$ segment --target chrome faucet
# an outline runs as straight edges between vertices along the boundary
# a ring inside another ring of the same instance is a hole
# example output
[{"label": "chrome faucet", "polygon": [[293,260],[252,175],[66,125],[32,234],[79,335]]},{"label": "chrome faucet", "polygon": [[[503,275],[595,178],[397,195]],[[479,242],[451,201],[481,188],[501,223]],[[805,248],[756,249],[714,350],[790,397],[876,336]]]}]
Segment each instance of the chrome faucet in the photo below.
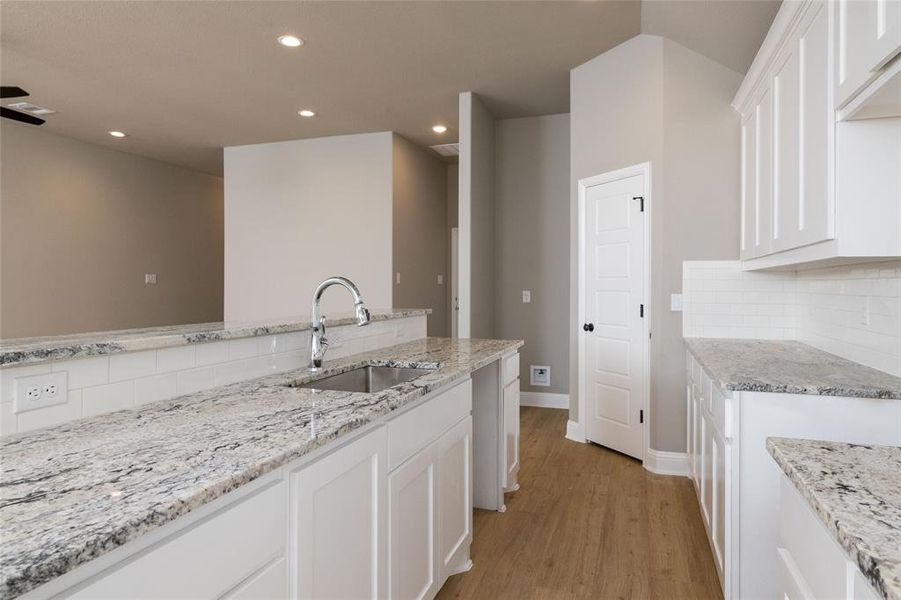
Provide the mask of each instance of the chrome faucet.
[{"label": "chrome faucet", "polygon": [[346,278],[338,276],[332,276],[320,283],[314,293],[312,305],[311,369],[316,370],[321,368],[323,359],[328,346],[328,341],[325,336],[325,316],[320,316],[320,301],[325,289],[333,285],[340,285],[349,291],[353,296],[355,313],[358,327],[368,325],[371,321],[370,313],[366,307],[359,290],[355,284]]}]

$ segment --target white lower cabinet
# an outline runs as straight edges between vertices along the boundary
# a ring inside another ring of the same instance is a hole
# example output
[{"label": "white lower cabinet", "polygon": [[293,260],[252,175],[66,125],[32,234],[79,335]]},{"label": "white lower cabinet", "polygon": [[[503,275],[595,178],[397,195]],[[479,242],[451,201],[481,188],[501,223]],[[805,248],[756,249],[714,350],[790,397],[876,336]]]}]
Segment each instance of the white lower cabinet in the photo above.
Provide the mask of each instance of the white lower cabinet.
[{"label": "white lower cabinet", "polygon": [[[806,567],[793,550],[794,562],[786,562],[776,549],[780,547],[779,469],[766,450],[766,438],[771,437],[788,437],[898,446],[901,441],[901,403],[895,400],[755,392],[732,392],[721,390],[690,353],[687,362],[688,462],[713,556],[725,598],[783,598],[783,592],[790,598],[830,598],[830,594],[803,595],[804,585],[789,586],[781,582],[797,563],[803,573]],[[807,584],[816,591],[816,586],[808,577]],[[811,548],[823,544],[807,543]]]},{"label": "white lower cabinet", "polygon": [[779,582],[781,586],[779,597],[791,600],[815,600],[820,599],[839,600],[874,600],[879,597],[854,563],[849,560],[846,554],[798,492],[791,481],[782,474],[780,488],[779,522],[780,532],[779,544],[775,552],[780,564]]},{"label": "white lower cabinet", "polygon": [[505,491],[513,491],[518,488],[517,481],[519,466],[520,391],[520,380],[517,378],[511,382],[505,385],[503,392],[503,446],[505,471],[503,484]]},{"label": "white lower cabinet", "polygon": [[387,435],[384,426],[375,430],[328,455],[290,474],[292,522],[290,532],[294,562],[289,595],[294,598],[384,598],[387,592],[387,537],[384,533],[386,525],[386,471]]},{"label": "white lower cabinet", "polygon": [[472,418],[468,416],[444,434],[438,442],[437,464],[438,520],[438,557],[440,576],[442,581],[451,575],[467,570],[470,566],[469,557],[469,548],[472,541],[472,516],[473,512],[472,473],[473,456],[472,451]]}]

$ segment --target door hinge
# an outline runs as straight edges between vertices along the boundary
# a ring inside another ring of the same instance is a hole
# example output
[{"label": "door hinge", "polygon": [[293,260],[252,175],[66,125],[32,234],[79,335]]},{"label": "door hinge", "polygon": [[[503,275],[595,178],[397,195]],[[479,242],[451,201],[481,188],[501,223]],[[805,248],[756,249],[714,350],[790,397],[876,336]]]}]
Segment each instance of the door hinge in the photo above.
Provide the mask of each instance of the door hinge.
[{"label": "door hinge", "polygon": [[644,318],[644,305],[642,304],[640,304],[640,317],[643,318]]},{"label": "door hinge", "polygon": [[640,196],[636,196],[638,197],[633,197],[633,200],[639,200],[640,202],[640,211],[644,213],[645,207],[645,202],[644,197]]},{"label": "door hinge", "polygon": [[640,416],[640,424],[643,424],[644,422],[644,417],[643,413],[645,412],[641,408],[639,418]]}]

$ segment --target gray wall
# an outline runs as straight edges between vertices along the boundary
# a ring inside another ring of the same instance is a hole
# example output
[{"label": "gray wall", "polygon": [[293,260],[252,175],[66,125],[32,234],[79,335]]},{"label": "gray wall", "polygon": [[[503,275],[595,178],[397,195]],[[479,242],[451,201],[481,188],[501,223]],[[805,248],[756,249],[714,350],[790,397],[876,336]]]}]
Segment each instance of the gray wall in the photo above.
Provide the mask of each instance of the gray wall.
[{"label": "gray wall", "polygon": [[459,169],[457,164],[448,164],[446,172],[447,214],[448,228],[446,238],[446,243],[448,251],[448,258],[446,270],[447,275],[446,278],[447,287],[446,294],[446,329],[448,336],[452,336],[452,312],[454,309],[451,282],[452,275],[451,252],[451,229],[458,226],[459,212],[458,196],[459,176]]},{"label": "gray wall", "polygon": [[[569,355],[568,336],[565,332],[569,315],[569,159],[570,127],[568,114],[544,116],[496,121],[496,263],[497,285],[495,303],[495,335],[500,338],[525,340],[525,345],[521,351],[521,390],[568,394],[569,386]],[[550,365],[552,378],[550,387],[529,386],[529,365]],[[522,290],[531,290],[531,303],[522,303]]]},{"label": "gray wall", "polygon": [[579,179],[648,161],[652,163],[651,202],[652,225],[651,288],[651,448],[666,451],[684,451],[685,437],[684,364],[680,314],[669,312],[669,294],[680,291],[682,260],[735,258],[738,250],[739,186],[739,121],[729,103],[741,80],[741,75],[675,43],[656,36],[639,35],[571,71],[571,239],[570,356],[571,419],[578,418],[577,375],[577,184]]},{"label": "gray wall", "polygon": [[[446,241],[448,228],[447,191],[447,168],[438,156],[415,145],[395,133],[393,140],[393,270],[401,276],[399,285],[395,280],[393,295],[393,306],[403,308],[431,308],[433,312],[428,317],[428,336],[447,336],[447,290],[450,284],[447,278],[448,248]],[[440,273],[444,282],[439,285],[437,279]]]},{"label": "gray wall", "polygon": [[[0,130],[2,141],[0,188],[0,337],[6,338],[212,321],[222,319],[223,267],[223,188],[222,179],[138,156],[66,138],[31,126],[3,121]],[[144,285],[144,273],[157,273],[158,285]]]},{"label": "gray wall", "polygon": [[[482,338],[495,338],[494,308],[495,309],[495,121],[476,94],[466,92],[460,95],[460,128],[461,140],[459,198],[460,210],[460,244],[462,248],[469,243],[470,259],[466,260],[464,251],[460,266],[461,270],[461,337]],[[468,336],[465,322],[467,312],[469,320]],[[468,284],[464,280],[468,268],[469,273]]]}]

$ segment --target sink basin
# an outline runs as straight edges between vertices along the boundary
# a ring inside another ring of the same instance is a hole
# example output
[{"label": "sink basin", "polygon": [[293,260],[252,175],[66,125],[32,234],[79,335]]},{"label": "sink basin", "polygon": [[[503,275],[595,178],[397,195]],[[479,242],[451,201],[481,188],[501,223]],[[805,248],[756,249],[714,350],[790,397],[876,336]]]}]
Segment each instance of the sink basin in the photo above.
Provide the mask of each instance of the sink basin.
[{"label": "sink basin", "polygon": [[410,381],[433,370],[434,369],[389,367],[381,366],[369,366],[355,369],[346,372],[301,384],[297,384],[293,387],[322,390],[375,393],[396,385]]}]

